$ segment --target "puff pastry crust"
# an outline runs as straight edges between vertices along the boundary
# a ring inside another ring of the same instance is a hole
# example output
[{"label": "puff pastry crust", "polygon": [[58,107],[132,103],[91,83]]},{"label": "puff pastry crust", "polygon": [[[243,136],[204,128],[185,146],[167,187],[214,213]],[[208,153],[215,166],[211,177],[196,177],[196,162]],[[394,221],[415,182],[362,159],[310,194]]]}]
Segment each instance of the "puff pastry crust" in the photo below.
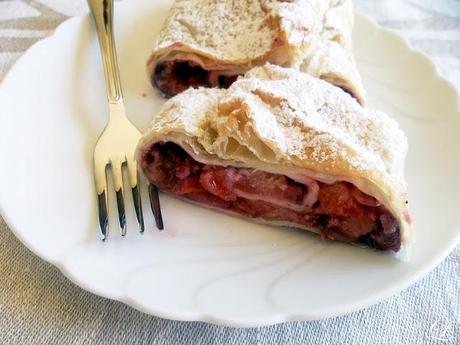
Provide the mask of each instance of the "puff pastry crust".
[{"label": "puff pastry crust", "polygon": [[[383,113],[363,108],[351,96],[326,82],[293,69],[268,64],[264,66],[254,68],[241,77],[227,89],[207,88],[190,89],[167,101],[161,111],[153,117],[151,126],[145,133],[138,146],[137,156],[147,177],[152,181],[152,165],[156,158],[152,156],[152,148],[169,143],[180,147],[193,162],[199,163],[202,169],[233,168],[266,173],[268,177],[283,176],[294,184],[303,184],[305,190],[312,192],[316,188],[313,182],[321,186],[319,194],[331,186],[344,185],[352,193],[359,193],[357,199],[363,205],[364,215],[374,213],[374,206],[387,215],[383,219],[380,212],[374,217],[381,230],[370,227],[376,237],[390,235],[391,239],[387,247],[381,243],[376,243],[362,234],[344,238],[335,232],[327,232],[319,225],[293,222],[289,219],[250,216],[246,214],[240,215],[265,222],[282,223],[323,234],[327,238],[363,243],[377,248],[398,250],[411,242],[411,222],[407,207],[406,184],[404,178],[404,162],[408,146],[406,137],[395,121]],[[390,220],[396,223],[397,228],[387,229],[384,225]],[[312,201],[317,205],[318,197],[317,192]],[[226,210],[218,205],[211,206]]]},{"label": "puff pastry crust", "polygon": [[237,77],[251,68],[268,62],[277,65],[296,68],[311,75],[325,80],[343,89],[363,104],[365,100],[365,94],[352,52],[353,9],[351,0],[247,0],[243,1],[225,0],[176,0],[169,12],[148,62],[148,70],[152,81],[166,96],[172,96],[192,86],[211,86],[228,87]]}]

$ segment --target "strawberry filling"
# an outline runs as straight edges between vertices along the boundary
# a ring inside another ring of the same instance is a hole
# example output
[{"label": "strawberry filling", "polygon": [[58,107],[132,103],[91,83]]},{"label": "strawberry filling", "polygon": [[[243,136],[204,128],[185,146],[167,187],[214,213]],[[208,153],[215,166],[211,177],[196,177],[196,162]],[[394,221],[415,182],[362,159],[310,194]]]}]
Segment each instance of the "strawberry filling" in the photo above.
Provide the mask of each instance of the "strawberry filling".
[{"label": "strawberry filling", "polygon": [[156,143],[142,156],[142,167],[149,181],[163,190],[177,196],[236,213],[245,217],[296,224],[319,231],[324,239],[363,243],[377,249],[398,251],[400,247],[400,232],[397,222],[387,209],[374,198],[362,192],[352,184],[345,182],[337,182],[329,184],[302,177],[302,182],[295,181],[286,176],[254,169],[208,165],[195,161],[179,146],[173,143]]},{"label": "strawberry filling", "polygon": [[237,79],[238,75],[226,75],[222,74],[218,71],[208,71],[193,62],[187,61],[172,60],[159,63],[155,68],[150,81],[169,98],[191,87],[196,88],[201,86],[206,87],[212,87],[227,88]]}]

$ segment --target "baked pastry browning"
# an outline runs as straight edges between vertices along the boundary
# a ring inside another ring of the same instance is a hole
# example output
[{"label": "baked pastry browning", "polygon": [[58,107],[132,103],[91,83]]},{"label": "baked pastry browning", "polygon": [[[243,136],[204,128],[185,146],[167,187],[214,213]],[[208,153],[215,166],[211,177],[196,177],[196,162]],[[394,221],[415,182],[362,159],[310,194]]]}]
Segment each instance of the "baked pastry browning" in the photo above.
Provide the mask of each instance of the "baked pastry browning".
[{"label": "baked pastry browning", "polygon": [[287,225],[320,233],[323,238],[364,244],[377,249],[397,251],[410,240],[410,219],[406,204],[406,186],[402,175],[407,146],[406,137],[395,122],[385,114],[362,108],[352,97],[326,82],[295,70],[271,65],[254,68],[234,82],[229,89],[190,89],[169,100],[154,118],[150,129],[145,133],[138,146],[138,159],[149,181],[163,190],[176,196],[252,220]]},{"label": "baked pastry browning", "polygon": [[364,100],[364,92],[359,74],[356,68],[352,51],[351,37],[353,25],[353,12],[351,0],[249,0],[245,1],[223,0],[176,0],[171,8],[148,62],[148,68],[152,84],[169,97],[179,93],[190,87],[227,87],[252,67],[268,63],[295,68],[314,76],[325,80],[345,90],[362,104]]}]

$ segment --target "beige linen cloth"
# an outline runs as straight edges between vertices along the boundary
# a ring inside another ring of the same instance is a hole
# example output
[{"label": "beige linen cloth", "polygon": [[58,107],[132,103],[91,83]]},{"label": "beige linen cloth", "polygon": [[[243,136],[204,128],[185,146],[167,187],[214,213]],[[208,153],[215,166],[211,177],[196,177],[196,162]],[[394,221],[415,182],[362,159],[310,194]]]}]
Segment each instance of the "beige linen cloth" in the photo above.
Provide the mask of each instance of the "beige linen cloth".
[{"label": "beige linen cloth", "polygon": [[[93,295],[72,284],[54,267],[36,257],[17,240],[0,217],[0,344],[248,344],[418,344],[460,344],[460,246],[455,250],[441,265],[421,281],[400,294],[378,305],[343,317],[313,322],[294,322],[269,327],[249,329],[234,329],[199,323],[174,322],[146,315],[120,303]],[[460,88],[460,0],[355,0],[357,9],[373,17],[382,24],[398,30],[416,47],[431,55],[442,74]],[[70,16],[86,13],[86,3],[82,0],[0,0],[0,81],[18,58],[36,41],[51,34],[55,27]]]}]

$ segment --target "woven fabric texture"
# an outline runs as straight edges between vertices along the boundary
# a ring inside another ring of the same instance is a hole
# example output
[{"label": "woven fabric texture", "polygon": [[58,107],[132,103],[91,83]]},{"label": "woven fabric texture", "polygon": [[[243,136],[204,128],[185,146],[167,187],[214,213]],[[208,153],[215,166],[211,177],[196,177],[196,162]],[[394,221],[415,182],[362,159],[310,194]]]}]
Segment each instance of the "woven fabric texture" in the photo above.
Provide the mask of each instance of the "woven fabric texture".
[{"label": "woven fabric texture", "polygon": [[[143,314],[121,303],[96,296],[81,289],[70,282],[54,267],[36,257],[17,240],[0,217],[0,344],[196,344],[392,344],[460,344],[460,246],[439,266],[421,281],[389,300],[361,311],[343,317],[313,322],[295,322],[267,327],[248,329],[235,329],[194,322],[175,322]],[[460,89],[460,0],[355,0],[357,10],[375,18],[380,24],[397,30],[410,41],[412,45],[430,55],[442,74]],[[70,16],[86,13],[86,3],[82,0],[0,0],[0,82],[18,58],[36,41],[51,34],[55,27]]]}]

